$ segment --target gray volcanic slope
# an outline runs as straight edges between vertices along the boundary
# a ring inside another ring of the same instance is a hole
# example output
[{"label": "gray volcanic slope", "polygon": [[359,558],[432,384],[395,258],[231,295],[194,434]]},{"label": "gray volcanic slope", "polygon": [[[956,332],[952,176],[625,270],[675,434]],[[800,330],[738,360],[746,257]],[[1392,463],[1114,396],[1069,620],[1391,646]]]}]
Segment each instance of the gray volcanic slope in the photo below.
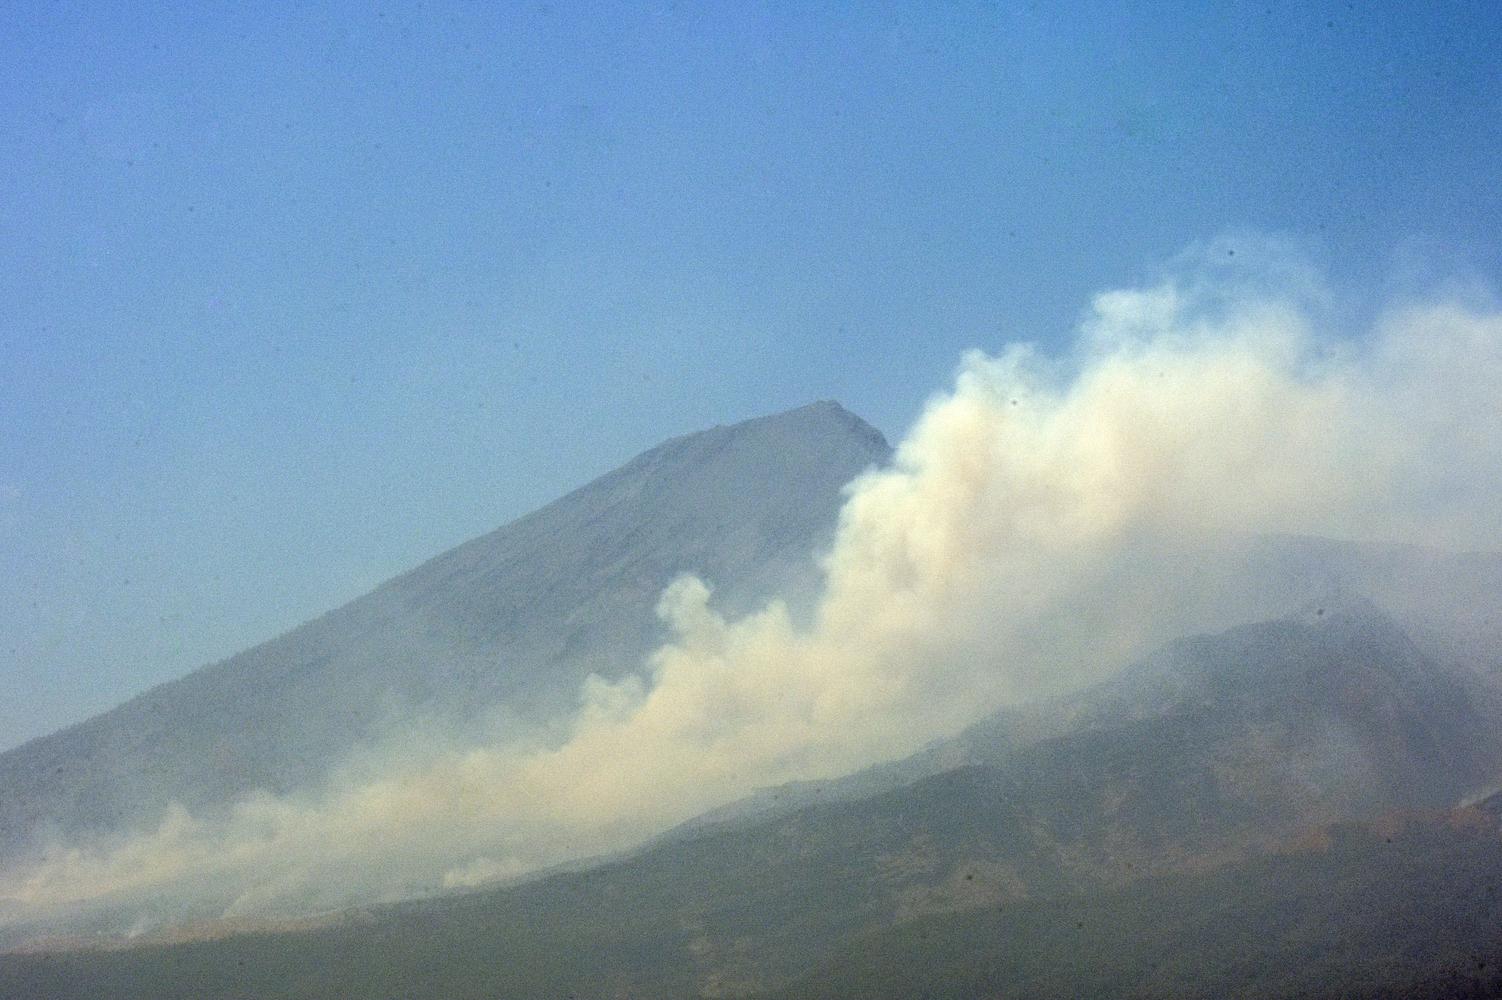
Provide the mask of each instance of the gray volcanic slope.
[{"label": "gray volcanic slope", "polygon": [[173,799],[193,809],[214,809],[257,787],[279,792],[315,783],[354,748],[374,742],[417,715],[459,721],[502,705],[526,715],[567,709],[581,681],[592,671],[613,678],[634,670],[665,634],[653,611],[662,588],[681,572],[695,572],[717,587],[715,603],[728,611],[742,610],[778,593],[807,591],[817,578],[812,554],[830,539],[844,483],[890,454],[881,434],[833,402],[821,402],[785,413],[673,439],[540,510],[440,555],[346,605],[261,645],[157,688],[90,720],[0,754],[0,855],[12,854],[57,834],[71,837],[153,823]]}]

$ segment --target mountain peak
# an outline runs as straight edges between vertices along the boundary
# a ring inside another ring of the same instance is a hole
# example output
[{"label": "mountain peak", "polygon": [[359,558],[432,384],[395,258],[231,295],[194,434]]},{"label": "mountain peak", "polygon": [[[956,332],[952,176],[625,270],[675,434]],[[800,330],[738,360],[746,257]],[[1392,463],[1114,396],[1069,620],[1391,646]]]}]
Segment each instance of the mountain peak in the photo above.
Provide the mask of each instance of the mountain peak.
[{"label": "mountain peak", "polygon": [[1385,629],[1397,629],[1397,625],[1386,611],[1365,596],[1343,587],[1336,587],[1300,606],[1289,618],[1304,624],[1354,626],[1368,629],[1375,626]]},{"label": "mountain peak", "polygon": [[715,586],[715,606],[731,614],[754,609],[775,595],[802,601],[818,582],[816,555],[831,539],[846,483],[891,453],[882,435],[835,402],[819,403],[675,438],[520,519],[444,552],[348,604],[267,642],[153,690],[101,716],[0,754],[0,855],[28,844],[39,831],[104,833],[124,826],[154,823],[169,801],[195,809],[219,807],[256,787],[279,793],[315,785],[354,748],[378,743],[411,712],[465,721],[498,707],[543,719],[574,708],[579,683],[592,673],[611,678],[639,669],[644,656],[666,637],[653,609],[661,592],[679,573],[696,573]]},{"label": "mountain peak", "polygon": [[890,454],[892,448],[878,430],[834,400],[820,400],[790,409],[675,437],[638,457],[637,462],[659,452],[673,450],[691,443],[754,438],[795,438],[804,444],[815,443],[821,440],[856,440],[870,447],[877,461]]},{"label": "mountain peak", "polygon": [[883,435],[874,427],[835,400],[821,400],[786,412],[786,416],[800,416],[812,422],[828,421],[860,435],[874,442],[879,442],[883,450],[890,452],[891,448]]}]

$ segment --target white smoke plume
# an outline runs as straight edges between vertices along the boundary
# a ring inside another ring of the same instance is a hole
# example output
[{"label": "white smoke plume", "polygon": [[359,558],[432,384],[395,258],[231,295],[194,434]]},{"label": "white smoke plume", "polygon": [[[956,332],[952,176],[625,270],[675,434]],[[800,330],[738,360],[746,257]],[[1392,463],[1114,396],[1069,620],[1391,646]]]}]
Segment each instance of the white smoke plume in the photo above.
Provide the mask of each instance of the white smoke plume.
[{"label": "white smoke plume", "polygon": [[486,881],[633,845],[675,823],[770,783],[832,776],[907,753],[1006,704],[1093,680],[1168,637],[1282,610],[1236,576],[1243,540],[1268,532],[1495,550],[1502,510],[1502,311],[1447,301],[1396,305],[1354,337],[1327,334],[1318,283],[1296,268],[1254,278],[1198,269],[1148,289],[1106,292],[1095,299],[1068,354],[1050,357],[1023,343],[965,357],[952,389],[932,399],[890,464],[850,485],[811,624],[800,626],[778,602],[742,619],[726,620],[709,608],[706,583],[685,576],[664,593],[659,610],[675,635],[627,682],[590,680],[563,738],[545,746],[501,742],[417,756],[380,774],[302,797],[249,799],[215,823],[174,810],[157,830],[94,848],[61,848],[37,865],[0,874],[0,923],[66,923],[105,907],[163,919],[291,913]]}]

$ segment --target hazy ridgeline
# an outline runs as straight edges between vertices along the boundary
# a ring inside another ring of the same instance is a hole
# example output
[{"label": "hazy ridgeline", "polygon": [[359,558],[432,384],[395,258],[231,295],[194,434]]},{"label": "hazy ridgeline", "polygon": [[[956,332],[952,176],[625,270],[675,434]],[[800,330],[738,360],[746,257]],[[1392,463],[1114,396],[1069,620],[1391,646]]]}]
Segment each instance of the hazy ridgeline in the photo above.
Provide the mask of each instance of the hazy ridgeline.
[{"label": "hazy ridgeline", "polygon": [[[109,715],[0,756],[6,858],[0,876],[0,932],[12,944],[44,934],[151,933],[190,921],[291,917],[474,886],[635,848],[678,826],[649,853],[602,870],[618,913],[652,914],[651,934],[589,923],[590,874],[339,921],[306,937],[255,938],[313,965],[320,949],[371,948],[425,919],[522,950],[538,984],[587,983],[584,966],[546,972],[571,928],[585,927],[620,985],[671,992],[750,993],[816,974],[835,993],[861,978],[862,948],[903,948],[936,914],[975,914],[935,925],[946,936],[1058,935],[1079,902],[1100,891],[1105,909],[1211,897],[1216,865],[1250,865],[1246,893],[1287,902],[1288,864],[1256,860],[1330,824],[1412,809],[1439,810],[1417,827],[1486,872],[1495,814],[1446,812],[1502,776],[1502,556],[1502,315],[1453,302],[1400,303],[1356,335],[1334,336],[1314,278],[1277,261],[1249,272],[1196,263],[1159,287],[1098,295],[1069,356],[1048,358],[1025,346],[969,358],[893,453],[859,420],[829,403],[669,442],[540,512],[441,556],[298,631],[141,697]],[[220,963],[262,944],[231,942],[89,956],[108,977],[157,960]],[[1366,899],[1367,841],[1345,837],[1320,853],[1344,896]],[[80,990],[81,964],[14,958],[15,980]],[[266,995],[312,995],[350,981],[278,986],[265,956]],[[1455,955],[1426,952],[1413,969],[1446,974]],[[1436,934],[1446,918],[1438,902],[1414,925]],[[1132,890],[1144,874],[1171,880]]]}]

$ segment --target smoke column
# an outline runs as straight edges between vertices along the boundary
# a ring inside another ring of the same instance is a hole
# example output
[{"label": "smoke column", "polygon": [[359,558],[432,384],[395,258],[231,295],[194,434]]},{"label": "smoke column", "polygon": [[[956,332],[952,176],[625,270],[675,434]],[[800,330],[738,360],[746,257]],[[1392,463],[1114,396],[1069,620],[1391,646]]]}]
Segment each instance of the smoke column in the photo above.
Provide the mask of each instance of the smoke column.
[{"label": "smoke column", "polygon": [[675,637],[625,682],[588,681],[563,740],[544,746],[499,742],[443,752],[301,797],[251,797],[214,824],[173,809],[158,829],[103,845],[59,847],[41,865],[0,873],[0,923],[57,928],[102,911],[149,923],[193,917],[289,914],[470,884],[633,845],[672,824],[771,783],[839,775],[951,734],[1002,705],[1091,682],[1170,637],[1287,610],[1237,575],[1246,539],[1273,532],[1414,543],[1457,549],[1494,549],[1502,508],[1502,318],[1497,310],[1442,301],[1395,306],[1354,337],[1324,333],[1320,295],[1294,271],[1250,276],[1191,268],[1158,286],[1097,295],[1068,354],[1050,357],[1023,343],[965,357],[951,389],[933,398],[886,467],[849,486],[812,623],[799,628],[781,602],[732,621],[709,608],[707,582],[685,576],[663,593],[659,610]]}]

